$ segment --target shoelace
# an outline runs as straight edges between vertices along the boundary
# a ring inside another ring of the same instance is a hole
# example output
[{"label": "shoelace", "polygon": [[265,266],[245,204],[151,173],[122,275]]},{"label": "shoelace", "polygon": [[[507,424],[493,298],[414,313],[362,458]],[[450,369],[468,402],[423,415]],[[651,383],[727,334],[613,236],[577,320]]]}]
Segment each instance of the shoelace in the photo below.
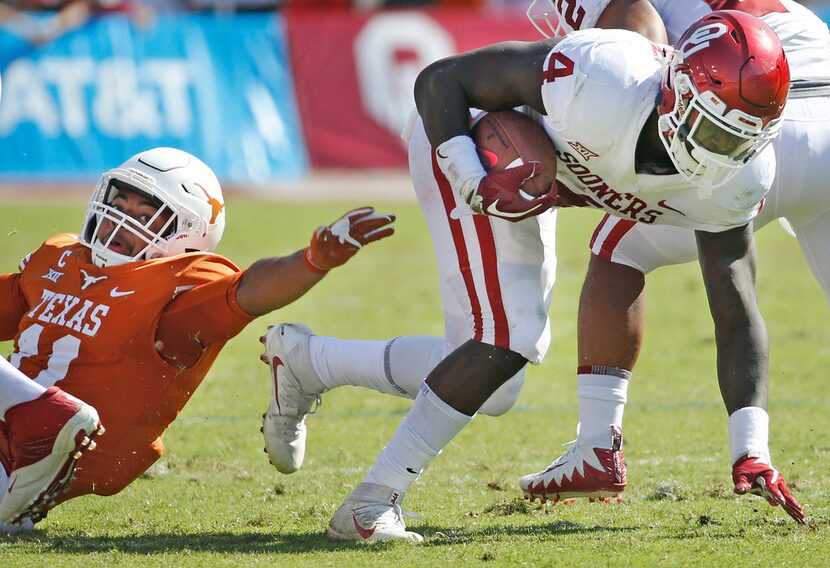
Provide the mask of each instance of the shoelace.
[{"label": "shoelace", "polygon": [[562,444],[562,447],[566,447],[571,446],[567,451],[558,457],[545,468],[542,473],[546,472],[558,464],[567,462],[572,455],[578,451],[577,440],[576,439]]},{"label": "shoelace", "polygon": [[365,511],[373,516],[380,510],[381,511],[373,521],[375,526],[381,528],[401,528],[405,531],[406,527],[403,517],[418,519],[422,519],[421,515],[416,513],[403,511],[399,505],[392,505],[384,503],[382,504],[375,504],[370,506],[371,508]]}]

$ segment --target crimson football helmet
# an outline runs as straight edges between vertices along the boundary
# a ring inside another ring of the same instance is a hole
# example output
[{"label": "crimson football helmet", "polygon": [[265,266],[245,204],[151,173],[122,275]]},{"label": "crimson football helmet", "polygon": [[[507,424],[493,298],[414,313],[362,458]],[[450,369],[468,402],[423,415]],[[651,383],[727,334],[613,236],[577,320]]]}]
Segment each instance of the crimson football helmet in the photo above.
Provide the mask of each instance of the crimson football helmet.
[{"label": "crimson football helmet", "polygon": [[757,155],[774,138],[781,126],[781,116],[788,96],[790,76],[788,64],[778,37],[769,26],[756,17],[740,11],[724,10],[710,13],[693,24],[679,39],[664,71],[658,108],[659,135],[673,163],[682,176],[700,187],[703,197],[713,188],[724,184]]},{"label": "crimson football helmet", "polygon": [[[160,147],[139,153],[116,168],[109,170],[102,175],[91,196],[79,240],[91,249],[93,262],[100,267],[120,265],[130,262],[174,255],[194,251],[211,251],[215,249],[223,233],[225,221],[224,202],[220,184],[211,169],[195,156],[177,149]],[[112,206],[112,199],[121,189],[140,193],[159,209],[150,219],[135,219]],[[115,252],[108,246],[121,230],[128,231],[146,245],[132,256]],[[100,234],[101,222],[106,219],[116,227],[107,235]],[[167,216],[167,220],[156,230],[150,229]]]}]

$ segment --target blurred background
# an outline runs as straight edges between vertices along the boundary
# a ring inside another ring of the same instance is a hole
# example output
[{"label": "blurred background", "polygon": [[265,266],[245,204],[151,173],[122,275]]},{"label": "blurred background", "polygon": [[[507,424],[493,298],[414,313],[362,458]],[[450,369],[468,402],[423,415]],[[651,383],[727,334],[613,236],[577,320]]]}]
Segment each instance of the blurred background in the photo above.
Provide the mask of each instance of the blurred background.
[{"label": "blurred background", "polygon": [[[416,75],[426,64],[453,53],[508,39],[531,40],[540,38],[524,15],[529,0],[12,0],[0,4],[0,74],[3,80],[0,107],[0,189],[35,191],[87,183],[135,153],[154,146],[175,146],[193,153],[211,165],[225,185],[263,193],[291,181],[301,192],[302,180],[341,171],[378,171],[405,177],[405,151],[398,135],[412,108],[412,88]],[[827,20],[830,15],[829,0],[805,2]]]}]

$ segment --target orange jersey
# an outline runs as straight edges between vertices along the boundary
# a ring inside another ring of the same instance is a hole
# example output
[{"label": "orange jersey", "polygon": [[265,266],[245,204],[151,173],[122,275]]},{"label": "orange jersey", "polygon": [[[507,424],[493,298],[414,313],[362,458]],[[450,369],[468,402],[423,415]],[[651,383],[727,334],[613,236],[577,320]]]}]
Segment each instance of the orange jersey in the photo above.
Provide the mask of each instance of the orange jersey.
[{"label": "orange jersey", "polygon": [[64,234],[53,237],[21,262],[20,272],[0,276],[0,341],[14,337],[14,351],[9,360],[28,376],[47,387],[54,384],[97,408],[107,432],[98,442],[98,449],[79,462],[70,497],[90,493],[106,495],[119,491],[146,470],[162,454],[161,434],[177,415],[203,379],[226,341],[241,331],[253,318],[236,303],[236,287],[242,272],[222,256],[204,253],[192,253],[100,269],[91,263],[89,249],[77,242],[75,235]]}]

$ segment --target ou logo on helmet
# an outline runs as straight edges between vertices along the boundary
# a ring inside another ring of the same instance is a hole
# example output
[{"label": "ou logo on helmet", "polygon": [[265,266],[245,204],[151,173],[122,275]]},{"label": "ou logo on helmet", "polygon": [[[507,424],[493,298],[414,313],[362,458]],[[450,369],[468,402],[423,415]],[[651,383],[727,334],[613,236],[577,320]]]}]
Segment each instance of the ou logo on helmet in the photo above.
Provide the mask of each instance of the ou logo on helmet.
[{"label": "ou logo on helmet", "polygon": [[727,33],[728,29],[726,25],[722,23],[713,23],[696,29],[687,39],[679,49],[681,54],[684,59],[710,46],[710,41],[720,37]]}]

